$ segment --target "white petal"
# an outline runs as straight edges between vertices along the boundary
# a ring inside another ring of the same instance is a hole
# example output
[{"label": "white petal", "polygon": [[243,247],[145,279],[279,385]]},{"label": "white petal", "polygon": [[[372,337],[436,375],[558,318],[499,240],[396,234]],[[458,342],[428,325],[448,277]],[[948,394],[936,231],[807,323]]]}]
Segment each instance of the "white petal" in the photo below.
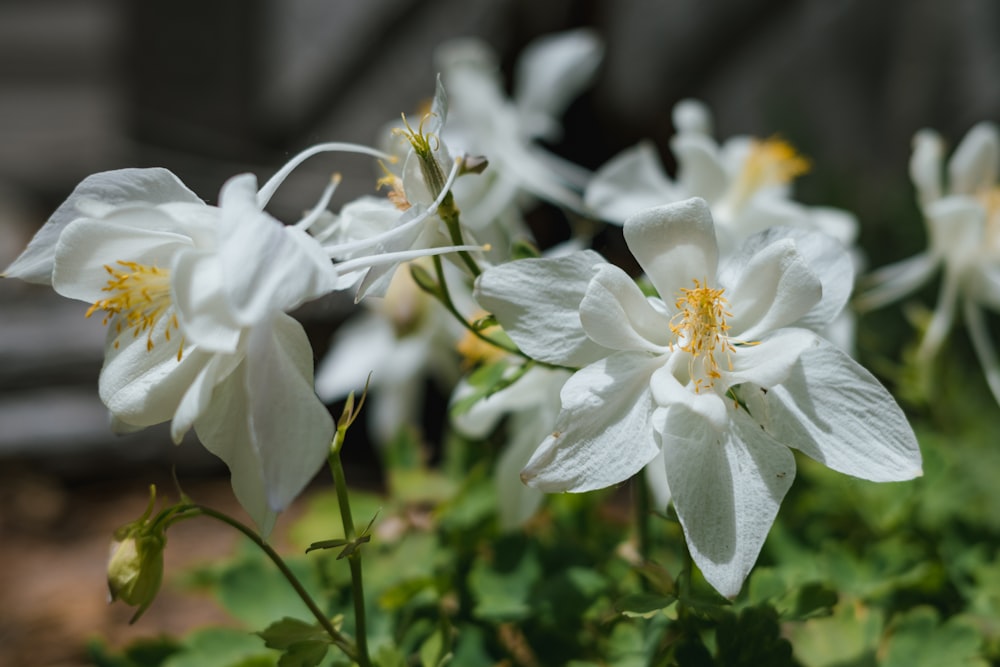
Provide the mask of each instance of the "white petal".
[{"label": "white petal", "polygon": [[667,176],[662,166],[653,143],[644,141],[619,153],[595,172],[585,191],[584,203],[600,217],[615,224],[622,224],[629,217],[643,210],[675,201],[680,197],[680,193]]},{"label": "white petal", "polygon": [[971,128],[954,152],[948,164],[949,188],[952,193],[961,194],[972,194],[989,189],[996,184],[1000,165],[1000,134],[995,124],[987,122],[982,122]]},{"label": "white petal", "polygon": [[361,313],[338,328],[331,341],[330,349],[318,367],[316,373],[316,392],[324,401],[331,402],[345,398],[352,390],[359,396],[370,374],[376,386],[382,379],[380,370],[389,360],[396,342],[396,337],[390,321],[383,316],[371,313]]},{"label": "white petal", "polygon": [[872,481],[902,481],[922,475],[920,452],[913,432],[904,414],[887,390],[867,371],[847,355],[822,339],[818,339],[819,345],[803,353],[787,379],[780,385],[771,387],[764,397],[766,413],[753,415],[777,440],[797,449],[834,470]]},{"label": "white petal", "polygon": [[210,406],[195,424],[195,429],[199,439],[208,451],[222,459],[229,469],[234,494],[241,505],[257,526],[259,532],[265,536],[270,535],[278,513],[269,507],[263,477],[262,465],[252,426],[253,420],[248,407],[249,403],[246,365],[242,364],[216,388]]},{"label": "white petal", "polygon": [[646,351],[660,353],[665,351],[672,338],[668,318],[653,308],[636,284],[622,269],[610,264],[600,265],[597,273],[591,281],[580,307],[580,320],[588,336],[602,346],[616,350]]},{"label": "white petal", "polygon": [[516,67],[514,97],[521,112],[529,117],[536,115],[548,117],[557,117],[592,79],[603,56],[602,44],[596,33],[588,29],[578,29],[541,37],[529,44],[522,52]]},{"label": "white petal", "polygon": [[136,337],[125,331],[119,338],[119,347],[114,347],[114,322],[111,323],[105,361],[99,380],[99,395],[112,414],[121,421],[134,426],[147,426],[170,420],[185,393],[211,358],[209,354],[192,347],[185,348],[179,362],[177,357],[181,342],[175,336],[170,343],[165,340],[165,332],[169,323],[168,318],[161,318],[150,334],[154,347],[148,350],[146,333]]},{"label": "white petal", "polygon": [[[811,271],[797,251],[794,241],[786,237],[765,246],[749,258],[732,282],[723,283],[720,275],[720,284],[727,288],[727,296],[732,314],[727,320],[733,336],[749,343],[776,329],[789,325],[805,315],[819,302],[822,296],[822,286],[818,277]],[[854,274],[848,260],[848,269]]]},{"label": "white petal", "polygon": [[930,279],[939,266],[939,259],[930,253],[924,252],[907,259],[877,269],[862,280],[862,292],[855,302],[855,306],[862,312],[878,308],[893,302],[914,291]]},{"label": "white petal", "polygon": [[61,233],[70,222],[83,216],[77,206],[84,200],[97,200],[104,206],[111,207],[131,202],[143,202],[153,205],[161,203],[180,201],[201,203],[200,199],[184,185],[174,174],[162,168],[140,169],[133,168],[98,173],[87,177],[75,188],[66,201],[61,204],[31,241],[26,249],[6,270],[3,275],[10,277],[16,277],[26,281],[46,284],[50,283],[56,243]]},{"label": "white petal", "polygon": [[281,511],[297,496],[326,460],[334,430],[333,418],[314,393],[312,348],[302,326],[288,315],[278,314],[269,327],[259,327],[251,333],[247,353],[247,378],[251,412],[254,416],[253,428],[261,459],[270,510]]},{"label": "white petal", "polygon": [[965,323],[981,366],[982,366],[989,387],[995,400],[1000,404],[1000,361],[981,310],[978,305],[970,299],[964,299],[964,309]]},{"label": "white petal", "polygon": [[683,99],[676,103],[671,112],[671,117],[677,133],[696,133],[708,136],[713,135],[713,120],[709,108],[701,101],[689,98]]},{"label": "white petal", "polygon": [[670,491],[693,558],[710,584],[727,597],[735,597],[753,566],[782,501],[795,476],[794,458],[790,450],[773,439],[740,413],[735,413],[730,428],[720,433],[684,406],[676,405],[658,415],[658,427]]},{"label": "white petal", "polygon": [[649,387],[649,377],[661,362],[657,358],[638,353],[622,352],[600,360],[574,374],[565,384],[561,393],[562,409],[553,432],[539,446],[520,475],[526,484],[546,492],[568,491],[579,492],[607,487],[624,481],[640,470],[656,455],[658,449],[653,437],[651,416],[655,407]]},{"label": "white petal", "polygon": [[809,330],[793,328],[787,328],[772,333],[755,345],[740,345],[730,356],[732,369],[722,371],[725,388],[743,383],[752,383],[762,387],[769,388],[784,382],[803,353],[820,345],[819,336]]},{"label": "white petal", "polygon": [[284,509],[309,481],[326,458],[334,428],[332,418],[313,392],[311,347],[300,325],[287,315],[281,314],[251,332],[246,361],[215,389],[211,403],[203,416],[196,421],[195,428],[205,447],[224,460],[230,468],[233,487],[238,499],[264,534],[270,530],[276,513]]},{"label": "white petal", "polygon": [[[818,279],[821,286],[821,297],[805,314],[786,324],[817,330],[821,330],[834,320],[843,309],[851,295],[854,283],[855,265],[851,256],[840,243],[823,233],[804,229],[783,227],[767,229],[746,239],[735,257],[720,267],[719,278],[720,285],[739,285],[741,281],[737,274],[747,271],[748,266],[758,252],[781,239],[794,241],[795,250],[805,265],[806,269]],[[803,278],[810,285],[809,289],[814,289],[813,280]],[[797,279],[790,275],[781,280]]]},{"label": "white petal", "polygon": [[173,416],[171,424],[171,436],[175,443],[180,443],[184,435],[207,410],[213,397],[216,386],[223,382],[243,361],[242,355],[229,354],[225,355],[214,354],[204,366],[201,371],[186,390]]},{"label": "white petal", "polygon": [[671,139],[670,145],[678,164],[678,181],[685,196],[699,196],[711,202],[717,202],[723,197],[729,186],[729,178],[721,161],[716,143],[709,136],[690,132],[680,132]]},{"label": "white petal", "polygon": [[718,258],[718,251],[713,220],[708,205],[700,197],[645,210],[629,218],[624,225],[624,237],[630,250],[664,301],[671,301],[680,288],[691,287],[693,280],[706,280],[714,284]]},{"label": "white petal", "polygon": [[223,268],[223,280],[236,319],[244,325],[251,325],[275,310],[289,310],[323,293],[335,278],[328,260],[319,245],[301,230],[289,229],[259,209],[257,202],[256,180],[250,173],[231,178],[220,191],[221,220],[219,233],[224,234],[218,253]]},{"label": "white petal", "polygon": [[586,365],[608,353],[606,349],[596,344],[586,335],[580,322],[579,308],[596,267],[607,262],[599,255],[590,250],[555,258],[526,259],[507,263],[488,269],[476,280],[475,298],[483,308],[494,314],[506,332],[524,352],[533,358],[550,363],[577,367]]},{"label": "white petal", "polygon": [[[550,432],[559,411],[559,396],[561,388],[571,374],[567,371],[534,366],[513,384],[474,403],[468,410],[452,418],[453,425],[460,431],[473,438],[483,438],[493,431],[503,417],[511,413],[536,412],[544,405],[554,404],[554,412],[548,423],[541,427],[542,431],[532,444],[532,450]],[[464,380],[456,387],[451,400],[452,405],[476,390]],[[510,368],[506,374],[514,373],[517,368]],[[526,456],[518,471],[527,460]]]},{"label": "white petal", "polygon": [[913,149],[909,165],[909,173],[916,189],[921,206],[926,206],[944,195],[942,177],[944,145],[940,136],[932,130],[925,129],[917,132],[914,136],[912,144]]},{"label": "white petal", "polygon": [[109,276],[105,266],[118,270],[127,270],[118,262],[125,261],[168,270],[175,256],[191,247],[191,239],[183,235],[161,229],[170,219],[154,208],[136,208],[120,211],[108,220],[78,219],[67,225],[61,236],[55,252],[52,273],[52,286],[60,295],[92,303],[109,296],[103,289],[107,284]]},{"label": "white petal", "polygon": [[[668,408],[675,404],[683,404],[689,410],[697,414],[720,431],[727,426],[729,417],[726,404],[719,394],[713,391],[695,391],[693,384],[689,382],[682,384],[677,378],[678,366],[688,363],[692,356],[685,352],[675,352],[664,365],[657,369],[651,377],[650,384],[654,400],[659,407]],[[680,373],[690,374],[682,368]]]},{"label": "white petal", "polygon": [[225,283],[224,269],[218,255],[211,252],[188,252],[178,255],[173,266],[172,285],[172,297],[176,306],[182,332],[190,341],[208,351],[220,353],[232,353],[236,351],[244,325],[236,319]]}]

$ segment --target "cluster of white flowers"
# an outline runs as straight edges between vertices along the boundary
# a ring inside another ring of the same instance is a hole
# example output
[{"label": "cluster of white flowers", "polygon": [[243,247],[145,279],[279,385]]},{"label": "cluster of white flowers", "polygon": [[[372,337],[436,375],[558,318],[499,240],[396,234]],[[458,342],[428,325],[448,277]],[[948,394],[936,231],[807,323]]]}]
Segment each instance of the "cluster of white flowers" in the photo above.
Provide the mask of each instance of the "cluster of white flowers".
[{"label": "cluster of white flowers", "polygon": [[[593,175],[560,159],[536,143],[559,136],[559,115],[597,70],[602,46],[591,32],[577,31],[544,39],[527,50],[517,69],[516,93],[506,96],[494,56],[479,42],[463,41],[440,49],[440,76],[430,113],[387,134],[386,152],[348,144],[320,144],[297,155],[259,190],[253,175],[237,175],[223,186],[217,206],[208,206],[165,169],[127,169],[90,176],[61,206],[4,275],[48,284],[64,296],[85,301],[107,320],[109,334],[99,391],[119,432],[169,421],[176,441],[193,427],[202,443],[229,465],[236,495],[264,533],[327,457],[334,426],[323,400],[332,401],[362,387],[371,371],[376,392],[374,437],[384,441],[415,416],[426,374],[453,386],[453,426],[474,438],[490,434],[504,416],[510,443],[496,470],[502,525],[514,528],[536,511],[544,492],[583,491],[617,485],[644,469],[661,511],[672,501],[696,563],[713,586],[726,595],[738,594],[796,473],[793,449],[848,475],[876,481],[906,480],[921,474],[921,455],[907,419],[889,393],[847,353],[849,338],[831,338],[854,287],[856,220],[847,212],[803,205],[792,198],[790,182],[811,166],[782,139],[734,138],[720,145],[712,138],[710,113],[699,102],[683,101],[674,109],[676,178],[667,177],[648,143],[622,153]],[[870,301],[881,304],[911,289],[943,262],[946,278],[937,331],[949,324],[956,292],[966,290],[969,304],[996,302],[998,276],[984,258],[996,256],[996,204],[997,138],[993,128],[977,130],[952,160],[949,195],[939,183],[940,140],[921,133],[912,168],[932,234],[931,252],[882,273]],[[336,179],[304,218],[286,225],[263,210],[277,187],[305,158],[330,151],[362,151],[380,159],[387,196],[362,197],[330,212]],[[637,280],[575,238],[542,256],[514,260],[513,247],[532,238],[522,215],[539,200],[618,226],[644,275]],[[340,329],[314,383],[312,349],[290,310],[329,292],[348,289],[366,306],[363,314]],[[497,368],[488,387],[461,374],[478,366]],[[962,235],[941,230],[942,225],[962,225]],[[979,311],[969,305],[970,328]]]}]

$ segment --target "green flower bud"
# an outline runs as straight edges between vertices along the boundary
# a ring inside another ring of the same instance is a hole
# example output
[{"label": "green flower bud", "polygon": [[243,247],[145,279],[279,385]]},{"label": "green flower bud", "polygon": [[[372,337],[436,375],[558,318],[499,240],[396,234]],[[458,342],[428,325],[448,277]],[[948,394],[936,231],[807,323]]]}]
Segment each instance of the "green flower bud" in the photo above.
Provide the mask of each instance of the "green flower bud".
[{"label": "green flower bud", "polygon": [[145,611],[156,597],[162,581],[164,568],[163,553],[166,543],[165,529],[161,521],[148,521],[155,501],[155,489],[151,489],[150,506],[141,518],[116,530],[111,547],[108,565],[108,584],[110,601],[120,600],[138,608],[130,623],[134,623]]}]

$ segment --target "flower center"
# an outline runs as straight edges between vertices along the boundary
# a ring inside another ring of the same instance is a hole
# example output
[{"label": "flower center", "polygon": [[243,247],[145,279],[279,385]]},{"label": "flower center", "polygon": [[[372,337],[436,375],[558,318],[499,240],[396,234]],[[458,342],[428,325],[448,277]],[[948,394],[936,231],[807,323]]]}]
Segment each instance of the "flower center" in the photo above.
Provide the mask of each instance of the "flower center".
[{"label": "flower center", "polygon": [[[676,345],[680,350],[690,353],[689,373],[698,393],[703,388],[711,388],[715,379],[721,377],[716,353],[724,354],[732,367],[729,355],[736,350],[727,334],[729,327],[725,320],[732,315],[726,310],[728,302],[723,295],[725,289],[714,289],[707,286],[707,282],[694,279],[694,288],[680,288],[675,304],[678,311],[672,318],[669,325],[671,331],[676,337]],[[697,372],[696,363],[701,363],[701,372]]]},{"label": "flower center", "polygon": [[976,197],[985,209],[986,219],[986,223],[984,233],[984,243],[986,247],[995,250],[1000,248],[1000,186],[994,186],[994,187],[978,192]]},{"label": "flower center", "polygon": [[763,140],[753,140],[747,157],[734,188],[733,198],[738,204],[742,204],[760,189],[768,186],[783,185],[808,172],[810,168],[809,160],[799,155],[791,144],[776,137]]},{"label": "flower center", "polygon": [[[113,318],[117,334],[129,329],[136,338],[145,332],[147,340],[147,351],[154,349],[153,331],[157,321],[171,309],[170,271],[137,263],[119,260],[115,267],[104,265],[110,277],[101,291],[109,293],[110,297],[96,301],[88,310],[85,316],[90,317],[95,311],[103,310],[106,314],[103,322],[106,326]],[[164,337],[168,342],[171,338],[171,329],[179,329],[176,313],[169,313],[170,321],[164,331]],[[183,351],[183,338],[176,358],[180,361]],[[114,348],[120,347],[117,338],[114,343]]]},{"label": "flower center", "polygon": [[387,198],[399,211],[406,211],[413,205],[408,201],[403,186],[402,180],[392,172],[380,161],[379,164],[384,173],[383,177],[379,178],[376,184],[379,189],[388,187]]},{"label": "flower center", "polygon": [[428,112],[423,115],[417,129],[413,130],[404,113],[402,117],[404,128],[393,128],[393,133],[402,135],[407,139],[420,161],[420,167],[423,178],[432,195],[436,196],[442,192],[447,178],[433,154],[440,149],[440,140],[436,134],[424,131],[424,123],[435,114]]}]

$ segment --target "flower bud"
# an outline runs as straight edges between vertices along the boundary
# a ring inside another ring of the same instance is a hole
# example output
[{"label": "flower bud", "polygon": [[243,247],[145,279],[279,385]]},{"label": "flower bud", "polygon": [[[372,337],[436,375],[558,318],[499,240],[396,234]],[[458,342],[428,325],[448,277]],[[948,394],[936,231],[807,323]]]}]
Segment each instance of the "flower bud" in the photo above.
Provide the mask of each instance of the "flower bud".
[{"label": "flower bud", "polygon": [[157,521],[150,522],[148,518],[155,499],[153,495],[149,509],[141,518],[118,529],[115,533],[110,552],[107,571],[110,602],[118,600],[139,608],[129,623],[134,623],[145,611],[155,598],[162,581],[164,565],[163,556],[166,540],[163,524]]}]

